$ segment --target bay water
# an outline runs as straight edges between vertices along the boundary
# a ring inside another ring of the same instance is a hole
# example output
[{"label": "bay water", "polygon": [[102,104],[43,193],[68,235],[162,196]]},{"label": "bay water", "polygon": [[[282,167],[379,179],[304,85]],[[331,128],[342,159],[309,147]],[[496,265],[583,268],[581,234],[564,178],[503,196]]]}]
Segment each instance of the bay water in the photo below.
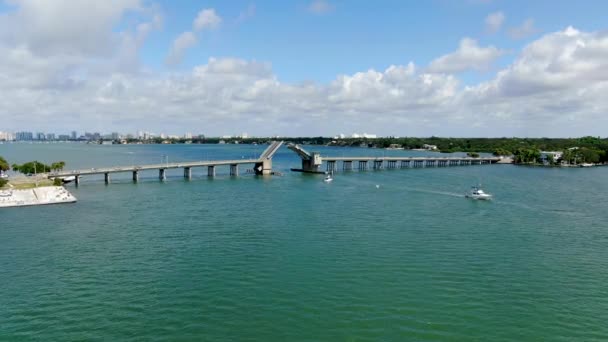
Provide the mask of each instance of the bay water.
[{"label": "bay water", "polygon": [[[112,184],[104,185],[103,176],[84,176],[80,187],[66,186],[79,200],[76,204],[0,209],[0,340],[138,340],[279,341],[603,341],[608,340],[608,168],[568,169],[491,165],[336,173],[332,183],[322,183],[323,176],[290,172],[288,168],[301,166],[298,156],[284,147],[274,157],[274,169],[284,175],[258,178],[242,168],[239,177],[228,176],[228,167],[218,167],[216,178],[207,178],[205,169],[193,169],[193,180],[183,180],[182,170],[169,170],[167,182],[159,182],[157,172],[143,172],[139,183],[133,184],[128,173],[112,176]],[[12,163],[66,160],[68,169],[183,161],[251,158],[260,154],[266,146],[238,145],[95,145],[65,143],[57,144],[1,144],[0,154]],[[427,152],[304,146],[327,155],[423,155]],[[489,203],[464,199],[464,191],[480,182],[496,198]]]}]

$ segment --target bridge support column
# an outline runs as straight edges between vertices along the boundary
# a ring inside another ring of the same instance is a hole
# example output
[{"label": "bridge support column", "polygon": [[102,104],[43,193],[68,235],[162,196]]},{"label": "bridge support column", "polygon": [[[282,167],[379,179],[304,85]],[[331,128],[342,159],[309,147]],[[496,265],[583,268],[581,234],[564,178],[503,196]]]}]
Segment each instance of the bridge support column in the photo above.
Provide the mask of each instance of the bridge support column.
[{"label": "bridge support column", "polygon": [[74,183],[75,181],[75,186],[79,186],[80,180],[80,176],[76,175],[75,178]]},{"label": "bridge support column", "polygon": [[209,166],[208,167],[208,177],[215,177],[215,166],[213,165]]},{"label": "bridge support column", "polygon": [[381,160],[375,160],[373,166],[374,169],[379,170],[377,169],[382,169],[383,167],[383,161]]},{"label": "bridge support column", "polygon": [[233,176],[238,176],[238,164],[231,164],[230,167],[230,175]]},{"label": "bridge support column", "polygon": [[272,173],[272,160],[270,159],[265,159],[260,162],[256,163],[255,162],[254,168],[255,174],[258,175],[271,175]]},{"label": "bridge support column", "polygon": [[165,181],[166,179],[166,170],[164,169],[159,169],[159,178],[161,181]]},{"label": "bridge support column", "polygon": [[132,174],[132,179],[134,183],[138,182],[139,178],[139,172],[137,171],[133,171]]},{"label": "bridge support column", "polygon": [[185,167],[184,170],[184,178],[190,180],[192,176],[191,168],[189,167]]},{"label": "bridge support column", "polygon": [[352,171],[353,167],[352,165],[352,161],[343,161],[343,170],[346,171]]},{"label": "bridge support column", "polygon": [[403,160],[401,161],[400,162],[400,167],[403,168],[410,167],[410,161],[407,161]]},{"label": "bridge support column", "polygon": [[360,171],[364,171],[367,170],[367,161],[359,161],[358,164],[358,168]]},{"label": "bridge support column", "polygon": [[336,161],[330,160],[329,159],[326,163],[326,169],[328,172],[332,172],[336,171]]},{"label": "bridge support column", "polygon": [[104,173],[104,178],[105,184],[109,184],[110,182],[110,174],[108,173]]}]

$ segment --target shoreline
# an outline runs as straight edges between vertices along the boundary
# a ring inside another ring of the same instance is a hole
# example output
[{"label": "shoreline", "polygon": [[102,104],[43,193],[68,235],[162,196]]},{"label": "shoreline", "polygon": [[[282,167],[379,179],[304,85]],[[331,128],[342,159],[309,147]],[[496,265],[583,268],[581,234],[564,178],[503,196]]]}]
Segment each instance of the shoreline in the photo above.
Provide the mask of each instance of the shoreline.
[{"label": "shoreline", "polygon": [[0,190],[0,208],[19,207],[33,206],[59,204],[74,203],[78,201],[64,186],[43,186],[29,189],[14,189],[12,188]]}]

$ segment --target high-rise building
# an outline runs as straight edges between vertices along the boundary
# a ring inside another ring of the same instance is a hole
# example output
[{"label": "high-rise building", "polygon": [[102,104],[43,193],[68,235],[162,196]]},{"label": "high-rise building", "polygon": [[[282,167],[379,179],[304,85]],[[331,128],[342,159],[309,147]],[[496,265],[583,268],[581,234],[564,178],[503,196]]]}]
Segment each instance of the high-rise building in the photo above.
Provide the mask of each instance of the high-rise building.
[{"label": "high-rise building", "polygon": [[46,140],[52,141],[56,140],[56,135],[53,133],[47,133],[46,136]]},{"label": "high-rise building", "polygon": [[46,136],[45,134],[41,132],[37,132],[36,135],[36,140],[41,141],[42,141],[46,140]]},{"label": "high-rise building", "polygon": [[17,132],[15,135],[16,140],[21,141],[32,141],[33,139],[33,133],[31,132]]},{"label": "high-rise building", "polygon": [[120,137],[119,133],[115,132],[112,132],[111,135],[111,139],[114,140],[119,140],[120,138]]},{"label": "high-rise building", "polygon": [[15,137],[13,133],[7,132],[0,132],[0,141],[11,141],[15,140]]},{"label": "high-rise building", "polygon": [[78,137],[77,133],[76,131],[72,131],[71,134],[71,138],[72,140],[76,140]]}]

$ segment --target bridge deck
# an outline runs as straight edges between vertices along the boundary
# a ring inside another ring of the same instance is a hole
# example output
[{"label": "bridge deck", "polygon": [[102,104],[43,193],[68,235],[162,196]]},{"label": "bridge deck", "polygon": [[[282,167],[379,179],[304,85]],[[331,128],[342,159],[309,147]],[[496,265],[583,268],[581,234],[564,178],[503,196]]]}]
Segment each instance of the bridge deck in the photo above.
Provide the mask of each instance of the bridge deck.
[{"label": "bridge deck", "polygon": [[497,162],[501,160],[501,158],[495,157],[483,157],[479,158],[467,157],[368,157],[358,157],[354,156],[338,157],[323,156],[320,158],[324,161],[488,161]]},{"label": "bridge deck", "polygon": [[210,161],[188,162],[170,163],[128,166],[124,166],[101,168],[96,168],[81,170],[65,171],[52,173],[48,174],[50,178],[57,177],[78,176],[87,175],[93,175],[111,173],[128,172],[148,170],[170,169],[214,166],[248,164],[254,164],[262,161],[259,159],[239,159],[237,160],[218,160]]}]

